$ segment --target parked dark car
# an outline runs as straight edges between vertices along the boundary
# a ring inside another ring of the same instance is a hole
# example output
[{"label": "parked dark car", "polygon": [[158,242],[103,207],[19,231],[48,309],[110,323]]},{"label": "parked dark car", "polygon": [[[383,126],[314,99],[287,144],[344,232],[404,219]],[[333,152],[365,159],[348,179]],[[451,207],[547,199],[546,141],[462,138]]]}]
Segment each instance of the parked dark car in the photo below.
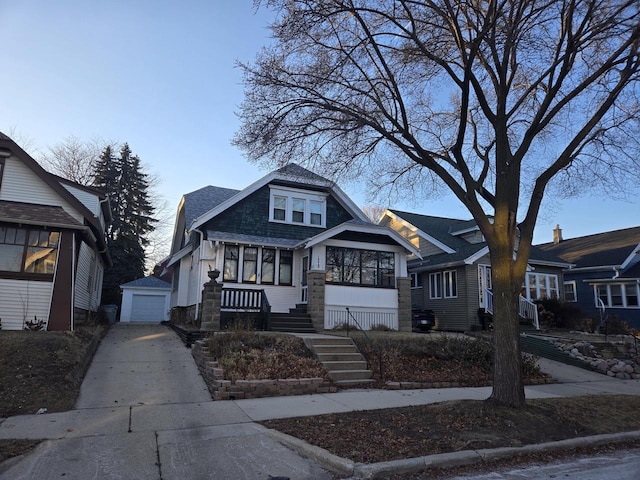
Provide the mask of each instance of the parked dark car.
[{"label": "parked dark car", "polygon": [[435,325],[435,316],[433,311],[428,309],[412,309],[412,329],[415,331],[420,331],[425,332],[431,330]]}]

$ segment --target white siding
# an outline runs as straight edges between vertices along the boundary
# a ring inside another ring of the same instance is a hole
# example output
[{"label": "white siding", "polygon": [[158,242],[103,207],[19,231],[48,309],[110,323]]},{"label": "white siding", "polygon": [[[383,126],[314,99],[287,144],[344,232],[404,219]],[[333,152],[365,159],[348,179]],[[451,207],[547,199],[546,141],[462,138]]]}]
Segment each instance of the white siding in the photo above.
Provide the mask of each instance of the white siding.
[{"label": "white siding", "polygon": [[57,206],[64,208],[66,212],[80,222],[83,222],[83,216],[69,205],[66,201],[55,192],[39,177],[28,167],[14,157],[10,157],[6,159],[0,191],[0,200],[12,201]]},{"label": "white siding", "polygon": [[396,289],[373,288],[330,285],[325,285],[325,329],[331,329],[335,326],[345,323],[349,317],[346,310],[346,306],[357,320],[361,327],[366,330],[377,324],[382,324],[394,329],[398,329],[398,293]]},{"label": "white siding", "polygon": [[100,198],[97,194],[69,185],[63,183],[62,186],[79,200],[94,216],[98,218],[101,226],[104,231],[106,228],[106,224],[100,202]]},{"label": "white siding", "polygon": [[198,248],[189,256],[185,257],[185,260],[190,263],[188,274],[188,290],[187,305],[192,305],[197,304],[200,299],[200,293],[205,282],[202,278],[202,274],[200,266],[200,248]]},{"label": "white siding", "polygon": [[0,279],[0,317],[2,320],[2,328],[6,330],[23,330],[25,320],[33,321],[35,316],[40,320],[48,321],[53,287],[53,282],[46,282],[6,279]]},{"label": "white siding", "polygon": [[190,305],[187,301],[188,299],[188,292],[190,268],[191,256],[187,256],[182,258],[175,267],[175,269],[179,270],[178,279],[178,286],[177,290],[173,290],[171,296],[171,306],[184,307]]},{"label": "white siding", "polygon": [[104,264],[102,260],[101,256],[98,256],[98,261],[96,265],[96,270],[93,295],[93,304],[97,307],[101,305],[101,298],[103,281],[104,273]]},{"label": "white siding", "polygon": [[62,186],[73,195],[86,207],[97,217],[100,213],[100,206],[99,199],[98,195],[76,187],[63,183]]},{"label": "white siding", "polygon": [[97,304],[95,303],[96,299],[95,292],[95,276],[96,264],[95,260],[96,254],[84,241],[81,245],[76,272],[75,293],[75,297],[74,306],[82,309],[91,311],[96,310]]}]

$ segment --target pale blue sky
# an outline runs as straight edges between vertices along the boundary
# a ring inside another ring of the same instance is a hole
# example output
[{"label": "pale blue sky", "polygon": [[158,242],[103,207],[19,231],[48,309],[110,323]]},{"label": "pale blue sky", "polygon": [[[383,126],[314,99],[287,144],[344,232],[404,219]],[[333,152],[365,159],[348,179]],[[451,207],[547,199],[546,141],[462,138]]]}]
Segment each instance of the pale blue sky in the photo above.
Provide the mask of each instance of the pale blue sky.
[{"label": "pale blue sky", "polygon": [[[240,190],[267,173],[246,161],[230,141],[239,126],[235,113],[243,98],[240,71],[234,66],[236,60],[251,61],[262,46],[269,41],[268,12],[254,12],[251,0],[118,0],[102,1],[70,0],[0,0],[0,44],[2,48],[2,72],[0,76],[0,132],[14,134],[18,143],[28,138],[27,150],[37,158],[39,153],[71,136],[87,140],[97,137],[118,142],[128,142],[134,152],[162,182],[160,189],[173,213],[181,195],[209,184]],[[536,243],[551,241],[554,224],[559,223],[566,238],[640,225],[640,207],[637,194],[634,203],[606,201],[599,198],[585,198],[570,201],[546,202],[554,207],[544,211],[539,220],[535,238]],[[435,200],[425,199],[417,204],[393,204],[393,208],[431,215],[472,218],[455,200],[446,198]],[[365,194],[357,185],[341,185],[360,207],[366,203]]]}]

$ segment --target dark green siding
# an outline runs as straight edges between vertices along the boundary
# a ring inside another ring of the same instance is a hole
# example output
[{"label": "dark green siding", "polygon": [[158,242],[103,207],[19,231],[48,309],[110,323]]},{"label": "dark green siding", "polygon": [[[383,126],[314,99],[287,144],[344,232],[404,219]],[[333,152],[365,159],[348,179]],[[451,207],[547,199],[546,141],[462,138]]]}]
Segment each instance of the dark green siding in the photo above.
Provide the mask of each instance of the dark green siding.
[{"label": "dark green siding", "polygon": [[[298,239],[302,240],[317,235],[326,229],[281,223],[269,222],[269,199],[270,191],[269,187],[265,186],[231,207],[206,223],[204,229],[217,231],[232,232],[242,234],[277,238]],[[330,195],[327,199],[327,213],[326,224],[327,228],[331,228],[354,218]]]}]

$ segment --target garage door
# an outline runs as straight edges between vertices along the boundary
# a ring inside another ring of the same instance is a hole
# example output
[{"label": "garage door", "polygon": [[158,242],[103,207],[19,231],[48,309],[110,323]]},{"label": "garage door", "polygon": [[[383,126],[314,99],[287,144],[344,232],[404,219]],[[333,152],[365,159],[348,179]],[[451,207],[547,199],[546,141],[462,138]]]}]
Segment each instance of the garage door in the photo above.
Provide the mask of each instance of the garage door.
[{"label": "garage door", "polygon": [[134,294],[132,298],[132,305],[131,322],[162,322],[165,318],[165,296]]}]

